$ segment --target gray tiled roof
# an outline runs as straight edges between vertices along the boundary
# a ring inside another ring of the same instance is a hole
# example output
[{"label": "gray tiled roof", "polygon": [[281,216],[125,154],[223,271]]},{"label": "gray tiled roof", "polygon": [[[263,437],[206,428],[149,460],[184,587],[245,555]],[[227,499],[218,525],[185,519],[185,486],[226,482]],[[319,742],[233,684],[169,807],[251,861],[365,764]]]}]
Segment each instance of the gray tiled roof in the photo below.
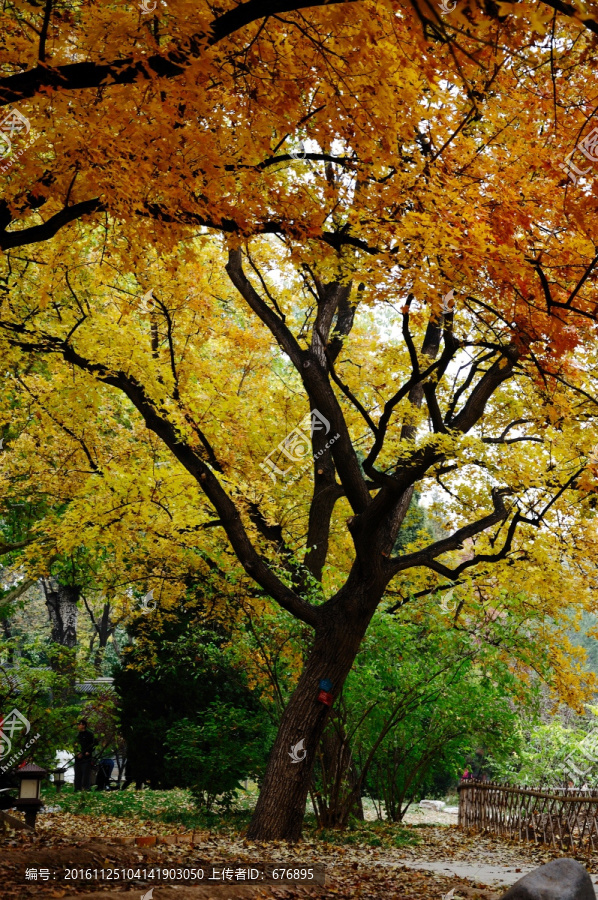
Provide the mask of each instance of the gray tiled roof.
[{"label": "gray tiled roof", "polygon": [[109,691],[110,692],[114,692],[113,684],[114,678],[105,677],[107,678],[100,678],[75,684],[75,690],[77,693],[92,694]]}]

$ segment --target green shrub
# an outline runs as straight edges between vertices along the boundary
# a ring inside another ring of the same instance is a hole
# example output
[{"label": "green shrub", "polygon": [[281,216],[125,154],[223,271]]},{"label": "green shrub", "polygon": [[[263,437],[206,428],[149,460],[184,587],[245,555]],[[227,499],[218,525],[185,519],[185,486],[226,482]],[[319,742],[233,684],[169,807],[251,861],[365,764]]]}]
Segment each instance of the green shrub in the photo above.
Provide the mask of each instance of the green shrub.
[{"label": "green shrub", "polygon": [[210,811],[218,798],[218,806],[229,809],[242,780],[249,778],[258,778],[264,770],[267,756],[266,749],[274,737],[273,727],[263,710],[233,707],[220,701],[215,701],[194,718],[180,721],[168,731],[166,738],[167,760],[178,785],[188,787],[198,805]]}]

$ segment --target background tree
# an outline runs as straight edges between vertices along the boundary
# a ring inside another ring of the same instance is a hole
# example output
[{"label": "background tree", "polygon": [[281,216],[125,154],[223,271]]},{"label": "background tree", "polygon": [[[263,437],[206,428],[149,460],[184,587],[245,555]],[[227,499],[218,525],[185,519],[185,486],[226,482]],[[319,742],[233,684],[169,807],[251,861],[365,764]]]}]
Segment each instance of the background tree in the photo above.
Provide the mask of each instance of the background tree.
[{"label": "background tree", "polygon": [[[446,787],[456,784],[470,756],[481,746],[504,768],[509,755],[519,753],[524,742],[519,723],[536,720],[542,685],[552,685],[557,696],[560,685],[577,680],[576,662],[573,657],[568,675],[552,660],[550,632],[559,629],[554,621],[533,605],[516,607],[506,595],[503,614],[490,617],[472,616],[447,628],[459,602],[457,597],[439,609],[436,597],[415,599],[391,616],[392,601],[387,599],[374,618],[329,721],[317,758],[315,785],[312,796],[319,823],[324,826],[346,825],[362,793],[370,795],[392,821],[401,821],[410,804],[440,780]],[[588,672],[584,679],[590,695],[595,681]]]},{"label": "background tree", "polygon": [[[201,620],[188,609],[158,620],[142,616],[129,630],[142,639],[123,649],[123,666],[114,673],[122,732],[127,746],[127,759],[134,781],[150,783],[153,788],[191,787],[199,800],[210,809],[217,795],[225,794],[229,800],[239,780],[256,773],[266,757],[269,730],[273,727],[266,708],[260,701],[259,690],[250,690],[244,670],[235,664],[228,648],[229,635],[201,626]],[[244,736],[248,738],[247,747],[237,746]]]},{"label": "background tree", "polygon": [[265,769],[267,754],[273,735],[272,723],[266,711],[256,703],[257,697],[248,693],[244,697],[238,696],[234,702],[213,701],[204,709],[197,711],[192,719],[184,719],[172,726],[166,736],[167,760],[178,785],[189,787],[196,802],[210,813],[216,801],[220,808],[230,808],[237,791],[241,789],[241,781],[249,778],[258,779]]},{"label": "background tree", "polygon": [[77,672],[81,678],[85,678],[85,666],[78,666],[72,650],[62,647],[54,647],[51,652],[61,658],[57,661],[50,659],[51,665],[42,665],[49,659],[39,640],[30,638],[21,643],[24,651],[18,666],[6,666],[7,642],[0,639],[0,709],[3,717],[9,715],[14,709],[29,722],[29,730],[24,726],[8,736],[10,747],[6,742],[6,735],[2,738],[0,750],[0,769],[5,766],[9,772],[24,762],[35,762],[50,769],[54,768],[56,751],[73,747],[76,733],[75,724],[81,713],[81,698],[73,693],[73,671]]}]

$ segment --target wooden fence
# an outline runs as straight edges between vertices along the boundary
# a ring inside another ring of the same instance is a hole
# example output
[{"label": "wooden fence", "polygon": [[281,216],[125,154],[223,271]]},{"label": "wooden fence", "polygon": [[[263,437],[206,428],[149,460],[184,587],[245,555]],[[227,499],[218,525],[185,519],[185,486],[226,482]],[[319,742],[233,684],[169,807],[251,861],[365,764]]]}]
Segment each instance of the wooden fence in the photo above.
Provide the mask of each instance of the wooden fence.
[{"label": "wooden fence", "polygon": [[487,782],[463,781],[459,786],[459,824],[462,828],[488,832],[520,840],[546,844],[557,848],[590,852],[598,849],[598,790],[585,790],[542,788],[536,789],[521,788],[511,785]]}]

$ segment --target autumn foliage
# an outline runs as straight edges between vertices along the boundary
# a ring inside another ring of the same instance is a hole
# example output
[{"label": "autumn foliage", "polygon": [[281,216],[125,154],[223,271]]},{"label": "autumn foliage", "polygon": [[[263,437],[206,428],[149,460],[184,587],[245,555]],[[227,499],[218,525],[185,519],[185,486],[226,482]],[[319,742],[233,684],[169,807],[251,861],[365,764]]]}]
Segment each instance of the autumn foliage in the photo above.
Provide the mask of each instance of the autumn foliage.
[{"label": "autumn foliage", "polygon": [[[33,577],[77,563],[96,591],[109,591],[126,617],[132,596],[154,586],[164,615],[199,577],[219,586],[210,614],[237,622],[239,604],[275,603],[313,631],[313,644],[281,722],[251,832],[254,837],[298,838],[312,765],[330,710],[315,701],[319,679],[330,678],[337,698],[376,610],[389,611],[453,589],[452,621],[487,635],[507,617],[522,629],[539,627],[555,694],[578,708],[589,685],[554,624],[591,605],[595,565],[596,405],[596,225],[598,154],[594,147],[596,3],[580,11],[554,3],[462,3],[445,15],[433,3],[246,3],[219,10],[182,0],[147,15],[120,4],[12,5],[2,37],[0,100],[30,120],[27,151],[4,164],[0,206],[1,286],[0,329],[5,377],[1,413],[5,434],[0,491],[4,505],[29,504],[6,546]],[[274,451],[278,472],[289,465],[275,448],[312,412],[310,471],[271,477],[263,460]],[[425,498],[436,527],[403,537],[415,490]],[[510,634],[503,652],[525,680],[541,667]],[[304,738],[308,752],[304,766],[290,766],[287,748]],[[566,161],[571,153],[586,175],[569,179]]]}]

